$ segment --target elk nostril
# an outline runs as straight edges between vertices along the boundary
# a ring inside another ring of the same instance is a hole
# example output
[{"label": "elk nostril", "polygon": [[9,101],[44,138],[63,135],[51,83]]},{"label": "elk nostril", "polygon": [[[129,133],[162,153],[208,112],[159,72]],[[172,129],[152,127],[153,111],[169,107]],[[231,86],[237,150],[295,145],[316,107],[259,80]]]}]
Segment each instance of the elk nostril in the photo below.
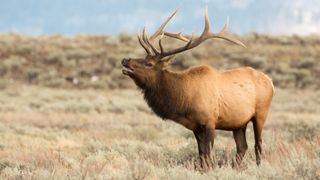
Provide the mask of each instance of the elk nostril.
[{"label": "elk nostril", "polygon": [[125,58],[121,61],[122,66],[123,65],[126,65],[128,60]]}]

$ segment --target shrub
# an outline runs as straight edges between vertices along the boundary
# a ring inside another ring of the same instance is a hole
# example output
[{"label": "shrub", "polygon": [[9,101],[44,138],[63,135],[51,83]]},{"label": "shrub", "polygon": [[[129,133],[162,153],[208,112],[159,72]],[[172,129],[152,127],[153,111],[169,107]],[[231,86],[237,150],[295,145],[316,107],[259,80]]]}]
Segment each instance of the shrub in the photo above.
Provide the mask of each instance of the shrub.
[{"label": "shrub", "polygon": [[[125,57],[142,57],[146,54],[133,35],[123,33],[116,36],[85,36],[65,37],[60,35],[45,37],[31,37],[14,34],[4,34],[0,35],[1,44],[0,49],[1,54],[0,59],[0,76],[23,82],[47,86],[49,78],[52,83],[61,87],[73,87],[78,88],[78,86],[71,86],[68,81],[62,81],[63,77],[77,76],[82,84],[83,89],[92,87],[101,88],[101,84],[95,83],[93,84],[87,79],[94,75],[98,75],[102,79],[106,79],[106,87],[115,88],[130,88],[134,86],[131,82],[129,78],[123,76],[121,72],[121,59]],[[173,64],[173,69],[185,69],[191,66],[201,64],[208,64],[220,69],[227,69],[245,66],[250,66],[268,74],[274,79],[275,85],[284,88],[297,88],[301,89],[308,88],[320,89],[320,79],[316,77],[320,75],[319,51],[320,47],[320,38],[314,35],[303,38],[295,36],[269,36],[255,33],[251,33],[240,38],[249,46],[245,49],[234,45],[229,45],[222,41],[209,41],[189,52],[183,53],[177,56],[177,60]],[[171,39],[166,38],[165,48],[170,49],[182,45],[182,43]],[[55,69],[56,75],[50,75],[52,69]]]}]

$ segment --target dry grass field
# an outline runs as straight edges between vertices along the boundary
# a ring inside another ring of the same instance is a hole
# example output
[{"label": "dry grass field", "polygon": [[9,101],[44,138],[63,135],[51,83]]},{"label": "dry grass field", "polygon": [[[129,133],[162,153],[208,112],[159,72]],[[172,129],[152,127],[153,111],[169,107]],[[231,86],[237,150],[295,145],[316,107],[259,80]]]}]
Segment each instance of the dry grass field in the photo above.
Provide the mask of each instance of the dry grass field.
[{"label": "dry grass field", "polygon": [[[194,168],[198,163],[196,142],[192,132],[175,123],[159,119],[149,110],[140,93],[129,80],[121,76],[120,59],[131,53],[139,55],[142,51],[132,48],[136,45],[130,36],[121,36],[117,38],[97,37],[41,37],[33,38],[10,34],[0,35],[0,179],[210,179],[320,179],[320,93],[319,89],[320,57],[320,37],[315,37],[302,41],[300,37],[270,37],[256,35],[258,40],[252,40],[252,36],[244,37],[245,41],[255,50],[239,50],[235,47],[221,44],[213,45],[215,49],[222,49],[218,52],[206,53],[205,48],[199,48],[191,54],[182,55],[173,68],[182,69],[194,64],[207,63],[220,69],[235,67],[246,65],[258,68],[276,79],[276,91],[270,114],[263,132],[263,144],[264,152],[261,166],[257,167],[255,163],[253,130],[250,123],[247,132],[249,149],[240,168],[232,169],[231,163],[235,155],[235,145],[231,132],[216,131],[215,154],[217,165],[213,171],[203,174]],[[118,44],[111,53],[109,42]],[[70,77],[79,79],[79,83],[70,82]],[[91,79],[93,75],[100,77],[96,82]],[[120,48],[124,43],[130,47]],[[209,47],[209,43],[204,47]]]}]

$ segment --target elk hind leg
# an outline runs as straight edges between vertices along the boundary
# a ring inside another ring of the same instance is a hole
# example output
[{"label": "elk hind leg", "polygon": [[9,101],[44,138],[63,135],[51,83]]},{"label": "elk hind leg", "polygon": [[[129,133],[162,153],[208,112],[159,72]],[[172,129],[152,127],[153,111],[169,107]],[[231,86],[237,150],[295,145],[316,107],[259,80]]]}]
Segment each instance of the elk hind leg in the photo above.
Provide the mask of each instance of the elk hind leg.
[{"label": "elk hind leg", "polygon": [[256,163],[259,166],[261,162],[262,146],[262,137],[261,139],[262,134],[262,130],[264,126],[265,121],[267,117],[267,112],[265,113],[259,113],[252,119],[254,132],[255,144]]}]

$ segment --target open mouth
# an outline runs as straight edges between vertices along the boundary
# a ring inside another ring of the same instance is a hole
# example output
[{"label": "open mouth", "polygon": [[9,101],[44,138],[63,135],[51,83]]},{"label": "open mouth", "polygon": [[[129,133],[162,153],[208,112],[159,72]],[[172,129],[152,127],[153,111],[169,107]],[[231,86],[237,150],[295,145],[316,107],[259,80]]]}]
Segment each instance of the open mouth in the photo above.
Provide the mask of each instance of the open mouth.
[{"label": "open mouth", "polygon": [[124,75],[128,75],[133,73],[135,71],[128,66],[123,66],[122,72]]}]

